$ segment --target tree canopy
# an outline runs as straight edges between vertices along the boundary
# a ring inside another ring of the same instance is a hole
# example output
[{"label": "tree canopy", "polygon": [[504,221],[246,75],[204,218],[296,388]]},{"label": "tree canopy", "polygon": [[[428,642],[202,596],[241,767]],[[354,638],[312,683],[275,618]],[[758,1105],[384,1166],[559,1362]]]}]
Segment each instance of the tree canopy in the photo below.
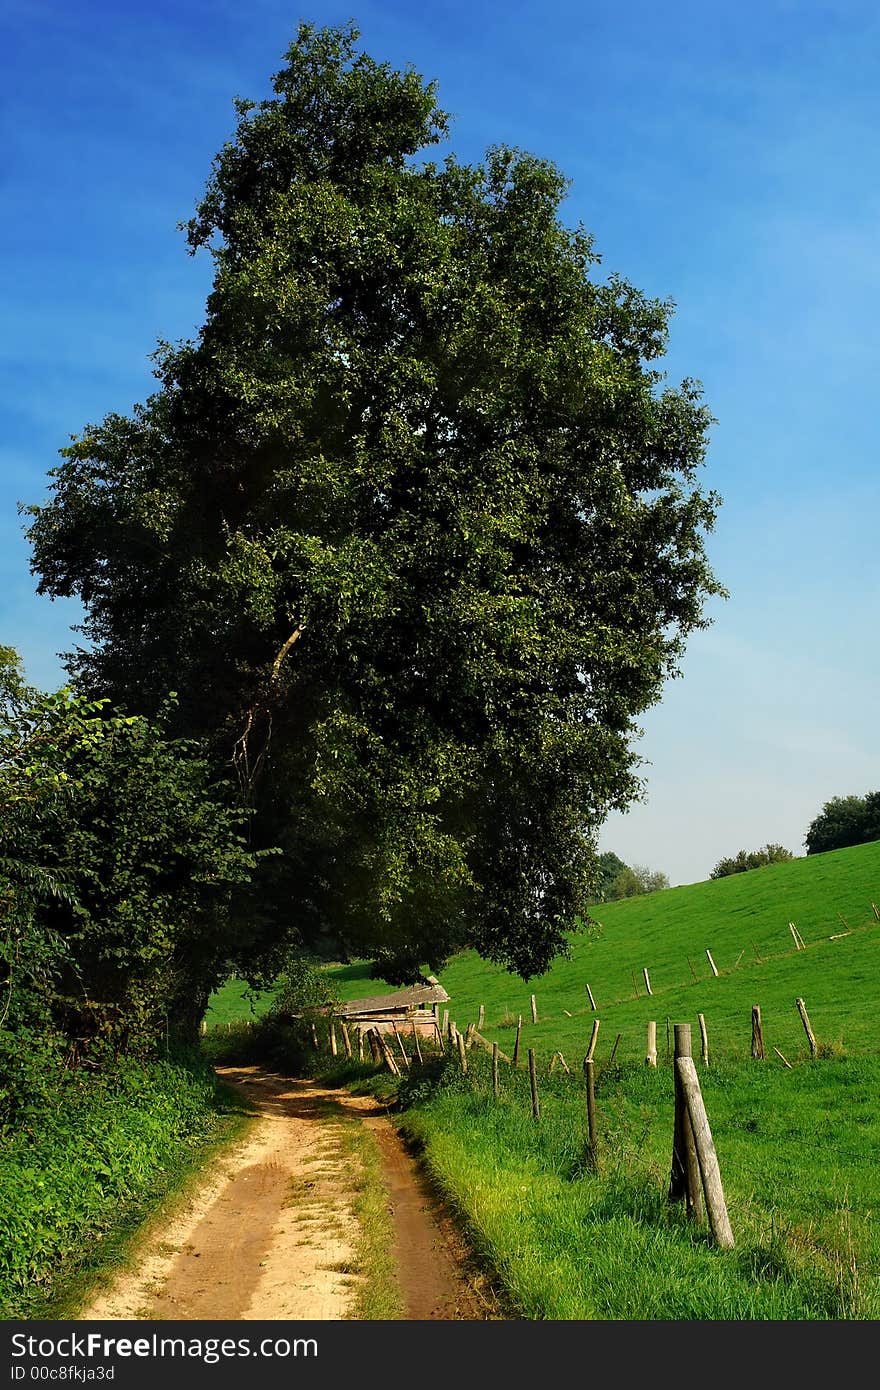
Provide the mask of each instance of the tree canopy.
[{"label": "tree canopy", "polygon": [[601,279],[591,236],[560,220],[567,182],[551,161],[498,144],[476,165],[426,157],[449,133],[433,83],[360,52],[356,29],[301,26],[267,99],[236,101],[237,129],[216,157],[204,196],[185,229],[190,250],[212,256],[215,276],[197,339],[157,350],[157,391],[133,412],[90,425],[63,451],[47,504],[31,508],[29,532],[40,592],[82,599],[87,642],[69,661],[78,688],[148,716],[176,689],[178,733],[205,741],[254,811],[253,845],[284,850],[262,866],[258,887],[274,939],[337,939],[403,975],[467,945],[527,976],[547,967],[596,884],[595,837],[607,814],[640,796],[635,722],[679,670],[688,633],[705,625],[704,599],[721,591],[703,548],[720,499],[697,484],[712,419],[693,380],[669,387],[660,368],[672,305],[647,297],[615,273]]},{"label": "tree canopy", "polygon": [[874,791],[861,796],[853,795],[834,797],[824,804],[821,811],[810,824],[805,840],[807,855],[861,844],[880,839],[880,792]]}]

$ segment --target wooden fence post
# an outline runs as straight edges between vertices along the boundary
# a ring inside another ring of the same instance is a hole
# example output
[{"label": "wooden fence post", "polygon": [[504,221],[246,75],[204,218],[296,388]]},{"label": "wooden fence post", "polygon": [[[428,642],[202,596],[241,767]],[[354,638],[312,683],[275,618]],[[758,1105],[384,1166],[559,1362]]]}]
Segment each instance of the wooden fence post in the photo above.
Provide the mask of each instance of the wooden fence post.
[{"label": "wooden fence post", "polygon": [[595,1013],[596,1007],[593,995],[589,984],[587,983],[585,986],[588,996],[591,1008]]},{"label": "wooden fence post", "polygon": [[706,947],[706,955],[714,976],[717,978],[719,974],[711,954],[710,950]]},{"label": "wooden fence post", "polygon": [[492,1043],[492,1073],[493,1095],[496,1100],[498,1099],[500,1087],[499,1074],[499,1047],[497,1042]]},{"label": "wooden fence post", "polygon": [[472,1045],[474,1033],[477,1031],[475,1024],[472,1022],[467,1025],[465,1036],[465,1045],[469,1050]]},{"label": "wooden fence post", "polygon": [[816,1040],[811,1027],[805,1004],[803,999],[799,997],[795,1001],[803,1023],[810,1049],[811,1057],[815,1058],[817,1049]]},{"label": "wooden fence post", "polygon": [[538,1120],[540,1117],[540,1112],[537,1083],[535,1050],[533,1048],[528,1048],[528,1060],[533,1119]]},{"label": "wooden fence post", "polygon": [[620,1042],[623,1035],[619,1032],[616,1037],[610,1057],[609,1062],[613,1063]]},{"label": "wooden fence post", "polygon": [[651,986],[647,967],[643,967],[643,972],[647,993],[650,997],[653,993]]},{"label": "wooden fence post", "polygon": [[586,1055],[586,1060],[593,1060],[594,1054],[600,1023],[599,1019],[593,1019],[591,1036]]},{"label": "wooden fence post", "polygon": [[753,1005],[751,1014],[752,1028],[751,1055],[753,1059],[763,1060],[765,1056],[764,1044],[761,1020],[761,1011],[759,1005]]},{"label": "wooden fence post", "polygon": [[698,1020],[701,1036],[701,1054],[703,1063],[707,1068],[709,1065],[709,1059],[707,1031],[704,1015],[699,1012]]},{"label": "wooden fence post", "polygon": [[375,1029],[369,1028],[367,1032],[367,1041],[370,1048],[371,1056],[374,1065],[379,1065],[383,1060],[382,1054],[378,1044],[378,1036]]},{"label": "wooden fence post", "polygon": [[680,1056],[675,1063],[676,1076],[683,1093],[686,1111],[696,1152],[711,1232],[720,1248],[731,1249],[735,1243],[727,1211],[717,1157],[703,1101],[698,1076],[691,1056]]},{"label": "wooden fence post", "polygon": [[439,1053],[442,1055],[445,1051],[442,1033],[439,1022],[435,1016],[435,1024],[438,1047]]},{"label": "wooden fence post", "polygon": [[477,1030],[482,1030],[485,1022],[485,1006],[480,1003],[477,1024]]},{"label": "wooden fence post", "polygon": [[456,1042],[461,1070],[465,1075],[467,1072],[467,1059],[464,1038],[460,1033],[456,1032]]},{"label": "wooden fence post", "polygon": [[331,1053],[334,1057],[338,1056],[338,1047],[334,1021],[331,1020],[330,1025],[330,1043]]},{"label": "wooden fence post", "polygon": [[519,1057],[522,1022],[522,1016],[519,1015],[512,1058],[512,1064],[515,1069],[519,1064]]},{"label": "wooden fence post", "polygon": [[347,1058],[351,1059],[353,1055],[350,1037],[348,1031],[347,1024],[343,1021],[341,1024],[341,1028],[343,1036],[343,1041]]},{"label": "wooden fence post", "polygon": [[449,1009],[444,1009],[442,1018],[441,1031],[441,1035],[446,1035],[448,1030],[449,1018]]},{"label": "wooden fence post", "polygon": [[801,946],[798,939],[798,935],[795,926],[793,922],[789,922],[789,928],[797,951],[801,950]]},{"label": "wooden fence post", "polygon": [[674,1024],[674,1047],[675,1101],[672,1161],[668,1196],[671,1201],[686,1201],[688,1213],[697,1221],[702,1220],[702,1197],[699,1167],[693,1133],[678,1069],[679,1059],[692,1058],[691,1024]]},{"label": "wooden fence post", "polygon": [[537,1014],[536,997],[533,993],[530,997],[530,1003],[532,1020],[533,1024],[537,1022]]},{"label": "wooden fence post", "polygon": [[405,1067],[409,1070],[410,1061],[405,1049],[402,1039],[398,1031],[396,1024],[392,1021],[392,1028],[400,1050]]},{"label": "wooden fence post", "polygon": [[387,1068],[393,1075],[400,1076],[400,1070],[394,1058],[390,1048],[382,1034],[377,1032],[377,1037],[381,1053]]},{"label": "wooden fence post", "polygon": [[598,1152],[596,1122],[595,1087],[594,1071],[596,1062],[588,1056],[584,1062],[588,1130],[587,1159],[589,1165],[595,1172],[598,1168]]},{"label": "wooden fence post", "polygon": [[875,919],[880,923],[880,909],[878,909],[877,905],[872,899],[871,905]]},{"label": "wooden fence post", "polygon": [[656,1021],[647,1021],[647,1029],[646,1066],[657,1068]]},{"label": "wooden fence post", "polygon": [[361,1063],[365,1061],[365,1057],[363,1031],[362,1027],[358,1025],[356,1029],[357,1035],[358,1059]]}]

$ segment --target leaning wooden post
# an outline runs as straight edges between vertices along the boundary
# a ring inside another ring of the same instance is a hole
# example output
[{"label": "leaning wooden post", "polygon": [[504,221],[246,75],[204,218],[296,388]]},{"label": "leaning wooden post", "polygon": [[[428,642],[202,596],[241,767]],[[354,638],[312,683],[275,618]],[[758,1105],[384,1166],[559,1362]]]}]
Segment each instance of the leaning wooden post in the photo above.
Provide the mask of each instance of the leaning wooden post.
[{"label": "leaning wooden post", "polygon": [[872,899],[871,905],[874,916],[877,921],[880,922],[880,909],[878,909],[877,905]]},{"label": "leaning wooden post", "polygon": [[591,1036],[586,1055],[586,1060],[592,1061],[594,1054],[600,1023],[599,1019],[593,1019]]},{"label": "leaning wooden post", "polygon": [[343,1041],[347,1058],[351,1059],[353,1055],[352,1047],[347,1025],[344,1021],[341,1024],[341,1028],[343,1036]]},{"label": "leaning wooden post", "polygon": [[596,1008],[595,1001],[589,984],[587,983],[585,986],[586,990],[589,1000],[591,1009],[595,1012]]},{"label": "leaning wooden post", "polygon": [[334,1023],[331,1019],[330,1026],[330,1044],[331,1052],[334,1057],[338,1056],[338,1046]]},{"label": "leaning wooden post", "polygon": [[657,1068],[656,1021],[647,1021],[647,1029],[646,1066]]},{"label": "leaning wooden post", "polygon": [[707,1031],[704,1015],[699,1012],[698,1019],[701,1036],[701,1054],[703,1063],[707,1068],[709,1065],[709,1059]]},{"label": "leaning wooden post", "polygon": [[423,1065],[423,1059],[418,1036],[418,1031],[415,1019],[411,1019],[412,1034],[413,1042],[419,1065]]},{"label": "leaning wooden post", "polygon": [[381,1033],[377,1034],[380,1048],[386,1067],[393,1075],[400,1076],[400,1070],[392,1054],[390,1047]]},{"label": "leaning wooden post", "polygon": [[485,1020],[485,1006],[481,1003],[479,1007],[477,1026],[477,1030],[482,1030]]},{"label": "leaning wooden post", "polygon": [[378,1043],[378,1036],[375,1029],[371,1028],[367,1030],[367,1040],[374,1065],[379,1065],[383,1059]]},{"label": "leaning wooden post", "polygon": [[586,1095],[588,1133],[587,1152],[587,1160],[589,1165],[595,1172],[598,1168],[598,1151],[596,1125],[595,1080],[594,1076],[595,1064],[594,1060],[589,1056],[584,1059],[584,1068]]},{"label": "leaning wooden post", "polygon": [[609,1061],[613,1063],[620,1042],[623,1035],[619,1032],[616,1037],[612,1050]]},{"label": "leaning wooden post", "polygon": [[467,1072],[467,1059],[464,1038],[462,1034],[456,1031],[456,1043],[461,1070],[465,1075]]},{"label": "leaning wooden post", "polygon": [[493,1095],[496,1100],[498,1099],[500,1087],[499,1072],[499,1046],[497,1042],[492,1043],[492,1073]]},{"label": "leaning wooden post", "polygon": [[647,967],[643,967],[643,972],[647,993],[650,997],[653,993],[651,986]]},{"label": "leaning wooden post", "polygon": [[690,1056],[681,1056],[675,1062],[676,1076],[683,1092],[686,1110],[696,1150],[711,1232],[720,1248],[731,1249],[735,1243],[727,1211],[717,1157],[707,1117],[695,1066]]},{"label": "leaning wooden post", "polygon": [[752,1031],[751,1054],[752,1058],[756,1059],[763,1060],[765,1056],[761,1019],[761,1011],[759,1005],[752,1005]]},{"label": "leaning wooden post", "polygon": [[816,1040],[811,1027],[805,1004],[803,999],[799,997],[795,1000],[805,1030],[810,1049],[811,1057],[815,1058],[817,1049]]},{"label": "leaning wooden post", "polygon": [[392,1028],[400,1050],[405,1067],[409,1070],[410,1061],[405,1049],[402,1039],[398,1031],[396,1024],[392,1021]]},{"label": "leaning wooden post", "polygon": [[537,1121],[540,1117],[540,1109],[538,1095],[535,1052],[534,1048],[528,1048],[528,1058],[532,1111],[533,1118]]},{"label": "leaning wooden post", "polygon": [[719,973],[712,957],[710,950],[706,947],[706,955],[714,975],[717,979]]},{"label": "leaning wooden post", "polygon": [[537,1014],[536,997],[533,993],[530,997],[530,1003],[532,1020],[533,1024],[537,1022]]},{"label": "leaning wooden post", "polygon": [[675,1105],[672,1161],[668,1196],[671,1201],[686,1201],[688,1213],[697,1221],[702,1220],[702,1199],[700,1173],[693,1133],[678,1069],[678,1060],[692,1058],[691,1024],[674,1024]]},{"label": "leaning wooden post", "polygon": [[519,1058],[522,1022],[522,1018],[520,1014],[518,1021],[512,1058],[512,1064],[515,1069],[519,1064]]}]

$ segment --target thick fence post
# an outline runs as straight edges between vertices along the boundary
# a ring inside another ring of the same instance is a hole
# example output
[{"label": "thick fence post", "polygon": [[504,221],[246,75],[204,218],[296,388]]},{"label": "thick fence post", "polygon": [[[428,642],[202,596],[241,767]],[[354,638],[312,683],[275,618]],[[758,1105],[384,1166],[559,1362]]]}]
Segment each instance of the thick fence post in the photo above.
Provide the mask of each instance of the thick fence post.
[{"label": "thick fence post", "polygon": [[467,1072],[467,1059],[464,1038],[462,1034],[456,1031],[456,1043],[461,1070],[465,1075]]},{"label": "thick fence post", "polygon": [[686,1109],[695,1145],[711,1231],[716,1242],[721,1248],[732,1249],[735,1243],[727,1211],[717,1157],[703,1101],[697,1072],[691,1057],[682,1055],[675,1062],[676,1075],[684,1095]]},{"label": "thick fence post", "polygon": [[341,1028],[343,1036],[343,1041],[347,1058],[351,1059],[353,1055],[351,1042],[347,1024],[343,1021],[341,1024]]},{"label": "thick fence post", "polygon": [[530,1003],[532,1020],[533,1024],[537,1022],[537,1012],[536,997],[533,993],[530,997]]},{"label": "thick fence post", "polygon": [[752,1058],[762,1060],[765,1056],[764,1044],[761,1020],[761,1011],[759,1005],[752,1005],[752,1031],[751,1054]]},{"label": "thick fence post", "polygon": [[668,1198],[673,1201],[685,1200],[690,1214],[695,1220],[702,1220],[702,1200],[700,1174],[693,1134],[677,1063],[682,1058],[692,1059],[691,1024],[674,1024],[675,1096],[673,1148]]},{"label": "thick fence post", "polygon": [[361,1063],[365,1061],[363,1030],[361,1026],[357,1026],[356,1030],[357,1034],[358,1059]]},{"label": "thick fence post", "polygon": [[331,1019],[330,1026],[330,1046],[332,1057],[338,1057],[338,1046],[334,1022]]}]

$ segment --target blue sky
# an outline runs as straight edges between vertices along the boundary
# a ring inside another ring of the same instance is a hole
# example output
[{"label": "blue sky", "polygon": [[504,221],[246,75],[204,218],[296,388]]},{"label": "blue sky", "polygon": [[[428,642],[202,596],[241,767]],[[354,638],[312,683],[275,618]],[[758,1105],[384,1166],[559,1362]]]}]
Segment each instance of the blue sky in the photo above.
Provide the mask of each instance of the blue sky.
[{"label": "blue sky", "polygon": [[646,801],[606,826],[601,845],[683,883],[705,878],[719,857],[773,841],[800,853],[807,826],[827,798],[880,787],[877,612],[880,587],[876,422],[880,311],[880,8],[868,0],[745,0],[736,6],[684,2],[404,3],[400,0],[298,9],[269,0],[127,0],[6,0],[1,21],[3,127],[0,313],[0,642],[18,646],[34,683],[57,686],[77,605],[37,598],[16,503],[42,501],[58,449],[87,422],[130,408],[152,389],[149,357],[158,339],[189,337],[200,321],[210,277],[207,259],[188,257],[176,223],[190,215],[215,153],[233,128],[232,96],[262,97],[300,18],[323,24],[356,20],[371,54],[438,79],[440,104],[455,115],[450,145],[462,159],[476,160],[490,143],[506,142],[552,159],[572,181],[564,217],[591,230],[606,272],[617,271],[648,293],[676,301],[666,368],[671,381],[697,376],[717,421],[703,479],[725,499],[708,551],[731,598],[711,604],[712,628],[691,638],[682,673],[642,721]]}]

